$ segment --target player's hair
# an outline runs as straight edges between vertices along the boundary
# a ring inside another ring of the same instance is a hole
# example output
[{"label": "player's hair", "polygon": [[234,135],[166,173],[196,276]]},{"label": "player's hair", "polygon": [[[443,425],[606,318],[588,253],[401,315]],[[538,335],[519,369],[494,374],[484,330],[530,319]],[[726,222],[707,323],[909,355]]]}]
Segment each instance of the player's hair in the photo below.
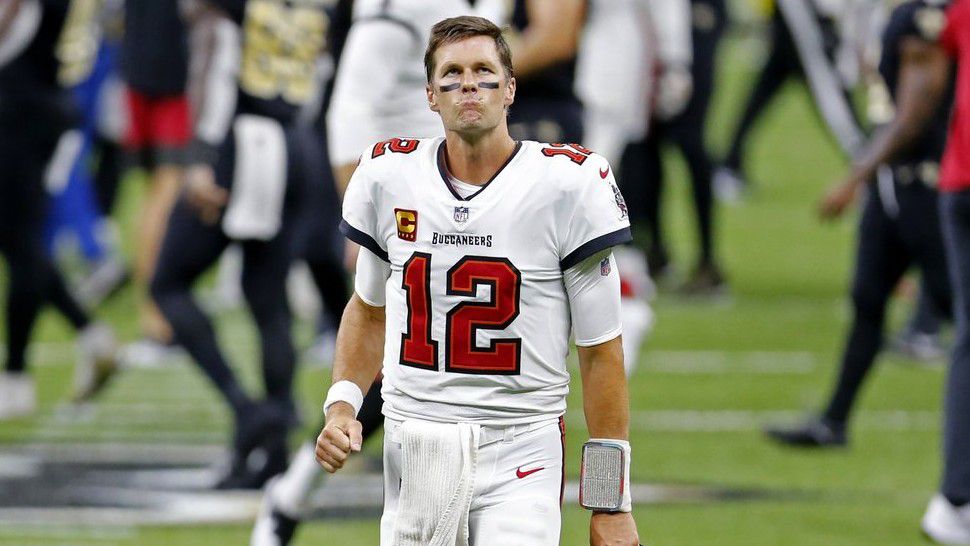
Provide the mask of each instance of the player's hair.
[{"label": "player's hair", "polygon": [[513,78],[512,57],[510,48],[499,27],[485,18],[473,16],[460,16],[443,20],[433,26],[424,58],[427,80],[431,82],[434,69],[434,55],[441,46],[478,36],[486,36],[493,39],[504,70],[509,79]]}]

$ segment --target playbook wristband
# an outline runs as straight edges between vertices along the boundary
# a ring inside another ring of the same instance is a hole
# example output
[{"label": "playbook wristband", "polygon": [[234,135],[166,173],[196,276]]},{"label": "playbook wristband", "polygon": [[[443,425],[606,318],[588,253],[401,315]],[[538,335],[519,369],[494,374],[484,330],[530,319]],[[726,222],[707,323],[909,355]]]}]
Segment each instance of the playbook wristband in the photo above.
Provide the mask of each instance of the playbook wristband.
[{"label": "playbook wristband", "polygon": [[364,400],[364,396],[360,388],[356,383],[346,380],[342,380],[333,384],[330,388],[323,406],[324,416],[328,412],[329,408],[334,404],[338,402],[343,402],[347,403],[353,407],[355,419],[359,412]]},{"label": "playbook wristband", "polygon": [[579,498],[581,506],[589,510],[604,512],[632,512],[632,498],[630,488],[630,472],[631,448],[628,441],[615,439],[591,439],[583,445]]}]

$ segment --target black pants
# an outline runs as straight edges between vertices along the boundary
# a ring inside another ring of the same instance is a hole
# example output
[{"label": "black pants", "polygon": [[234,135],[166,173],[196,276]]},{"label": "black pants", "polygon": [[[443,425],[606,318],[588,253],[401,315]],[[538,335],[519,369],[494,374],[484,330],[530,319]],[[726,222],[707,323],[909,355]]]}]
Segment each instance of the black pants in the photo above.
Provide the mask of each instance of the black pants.
[{"label": "black pants", "polygon": [[45,117],[32,109],[0,112],[0,251],[6,260],[9,270],[9,280],[6,310],[6,336],[8,347],[6,370],[10,372],[21,372],[25,370],[25,352],[40,309],[44,303],[51,303],[77,329],[83,328],[89,321],[88,316],[67,290],[63,279],[45,250],[42,235],[48,200],[43,178],[46,166],[54,152],[60,133],[56,126],[45,123]]},{"label": "black pants", "polygon": [[[303,248],[306,185],[317,181],[322,165],[314,165],[304,152],[319,141],[311,130],[293,129],[287,131],[287,185],[281,229],[270,241],[240,240],[243,251],[242,289],[260,335],[263,376],[267,398],[289,410],[294,408],[292,389],[296,359],[291,336],[291,315],[286,296],[285,283],[289,268],[298,249]],[[152,297],[173,328],[176,341],[184,347],[218,388],[238,416],[250,407],[250,400],[241,387],[219,346],[211,323],[193,299],[191,290],[194,283],[218,258],[231,241],[222,231],[221,222],[211,225],[203,223],[183,195],[178,201],[171,214],[151,288]],[[231,133],[221,151],[216,171],[217,182],[231,191],[234,157],[234,138]]]},{"label": "black pants", "polygon": [[631,220],[646,227],[653,247],[665,253],[661,208],[663,186],[662,143],[669,141],[677,146],[683,155],[690,172],[699,241],[699,263],[704,264],[713,262],[713,194],[711,184],[712,164],[704,143],[706,120],[713,91],[717,48],[726,25],[726,8],[723,0],[697,0],[692,3],[694,12],[692,36],[693,52],[692,76],[694,89],[690,100],[683,113],[668,121],[654,123],[646,140],[630,144],[624,154],[621,180],[625,197],[630,204]]},{"label": "black pants", "polygon": [[927,294],[938,308],[949,311],[951,307],[951,292],[949,284],[937,203],[937,192],[916,181],[905,185],[895,184],[898,207],[898,217],[888,214],[875,191],[870,192],[859,228],[855,273],[852,286],[853,321],[843,355],[837,384],[823,418],[838,423],[846,423],[862,383],[867,375],[882,344],[887,302],[900,279],[913,264],[921,269]]},{"label": "black pants", "polygon": [[940,194],[940,210],[951,284],[954,296],[953,308],[956,321],[956,339],[946,383],[944,407],[944,465],[941,491],[951,502],[964,503],[970,501],[970,395],[970,303],[970,190]]},{"label": "black pants", "polygon": [[309,181],[307,190],[308,218],[304,225],[307,231],[303,239],[303,247],[298,252],[307,264],[324,304],[318,331],[331,330],[338,327],[344,309],[349,301],[350,289],[349,276],[343,262],[345,244],[344,239],[338,228],[341,217],[341,206],[332,172],[329,166],[325,137],[319,131],[320,140],[315,140],[312,149],[304,143],[306,156],[313,155],[312,162],[320,173]]}]

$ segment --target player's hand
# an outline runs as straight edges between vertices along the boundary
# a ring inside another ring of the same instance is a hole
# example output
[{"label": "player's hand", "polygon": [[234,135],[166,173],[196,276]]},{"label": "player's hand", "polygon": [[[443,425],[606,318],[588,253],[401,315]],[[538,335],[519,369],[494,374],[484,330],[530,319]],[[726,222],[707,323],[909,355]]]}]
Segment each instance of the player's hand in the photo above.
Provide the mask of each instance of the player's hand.
[{"label": "player's hand", "polygon": [[342,468],[351,452],[360,452],[362,442],[362,424],[353,416],[353,408],[345,402],[337,402],[331,406],[326,417],[326,423],[324,428],[317,439],[315,453],[317,462],[329,473],[333,473]]},{"label": "player's hand", "polygon": [[639,539],[635,522],[631,513],[616,513],[594,512],[590,522],[590,546],[639,546]]},{"label": "player's hand", "polygon": [[820,217],[827,220],[834,219],[842,215],[849,206],[854,203],[858,192],[859,185],[853,180],[849,180],[833,187],[828,191],[820,202],[818,208],[818,212]]},{"label": "player's hand", "polygon": [[185,171],[185,190],[188,201],[197,212],[202,221],[207,224],[213,224],[217,222],[220,216],[222,208],[228,203],[229,192],[216,184],[213,168],[205,164],[189,165]]}]

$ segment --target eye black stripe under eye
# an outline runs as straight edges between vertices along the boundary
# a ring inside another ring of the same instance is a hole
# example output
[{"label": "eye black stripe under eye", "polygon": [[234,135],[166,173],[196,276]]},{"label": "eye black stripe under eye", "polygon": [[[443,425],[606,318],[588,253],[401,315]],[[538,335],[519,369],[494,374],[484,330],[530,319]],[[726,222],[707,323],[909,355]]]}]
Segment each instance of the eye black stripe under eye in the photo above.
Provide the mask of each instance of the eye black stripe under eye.
[{"label": "eye black stripe under eye", "polygon": [[442,92],[450,92],[459,89],[460,85],[461,84],[457,82],[449,84],[440,86],[439,87],[439,91]]},{"label": "eye black stripe under eye", "polygon": [[486,89],[498,89],[499,87],[499,83],[497,82],[481,82],[480,84],[479,82],[479,87]]}]

